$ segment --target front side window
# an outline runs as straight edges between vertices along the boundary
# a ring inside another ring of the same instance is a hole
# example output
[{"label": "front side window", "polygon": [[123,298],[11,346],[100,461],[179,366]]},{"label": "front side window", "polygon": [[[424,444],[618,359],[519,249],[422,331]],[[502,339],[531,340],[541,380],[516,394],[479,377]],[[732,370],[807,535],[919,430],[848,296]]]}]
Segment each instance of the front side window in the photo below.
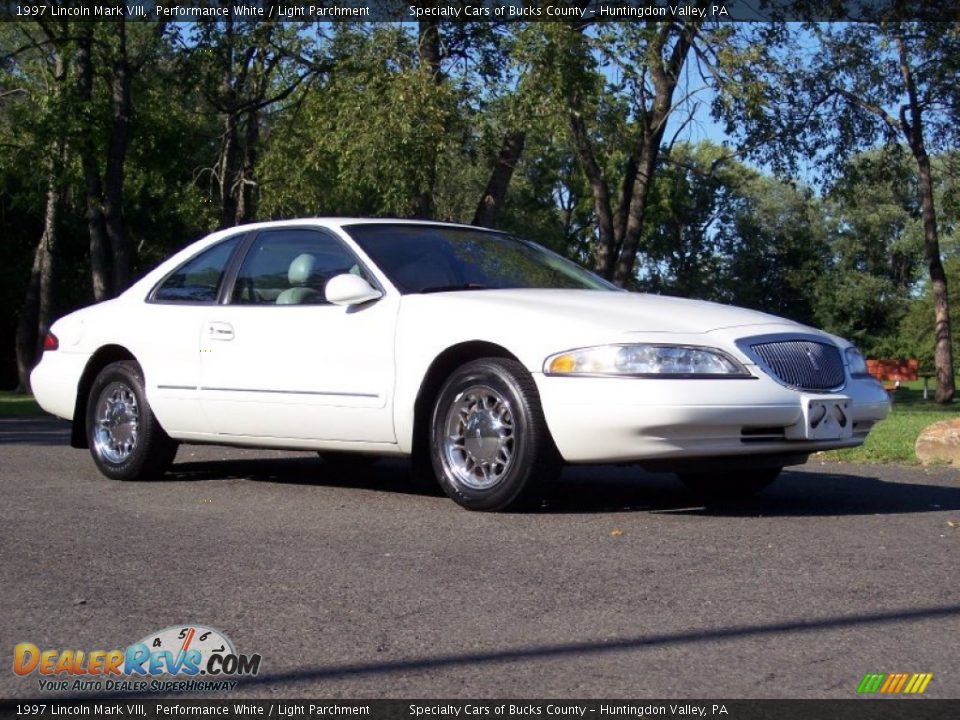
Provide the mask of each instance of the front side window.
[{"label": "front side window", "polygon": [[164,280],[154,293],[152,300],[160,302],[215,303],[230,259],[241,238],[236,236],[207,249],[182,265]]},{"label": "front side window", "polygon": [[371,224],[350,226],[345,229],[364,251],[375,261],[403,294],[462,290],[530,288],[617,290],[614,286],[572,262],[534,243],[501,233],[465,228],[407,224]]},{"label": "front side window", "polygon": [[323,233],[308,229],[281,229],[261,232],[251,246],[242,264],[232,293],[231,302],[236,304],[283,305],[324,304],[326,283],[335,276],[344,273],[353,273],[371,281],[354,256],[335,239]]}]

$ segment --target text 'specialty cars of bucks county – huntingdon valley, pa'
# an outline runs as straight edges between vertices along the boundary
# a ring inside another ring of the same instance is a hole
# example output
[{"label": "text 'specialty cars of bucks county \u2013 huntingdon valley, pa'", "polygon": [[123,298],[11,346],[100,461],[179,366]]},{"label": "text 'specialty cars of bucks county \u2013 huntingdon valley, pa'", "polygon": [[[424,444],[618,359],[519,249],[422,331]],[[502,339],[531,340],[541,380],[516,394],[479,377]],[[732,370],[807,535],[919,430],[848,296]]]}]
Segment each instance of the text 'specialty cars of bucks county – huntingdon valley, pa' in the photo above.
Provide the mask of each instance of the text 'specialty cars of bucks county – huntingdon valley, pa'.
[{"label": "text 'specialty cars of bucks county \u2013 huntingdon valley, pa'", "polygon": [[73,422],[72,445],[89,448],[97,467],[110,478],[132,480],[161,474],[172,464],[179,442],[318,451],[326,461],[350,468],[383,456],[412,456],[415,475],[437,480],[449,497],[470,510],[503,510],[534,506],[563,463],[630,463],[675,472],[689,487],[710,498],[753,493],[772,483],[785,465],[802,463],[814,451],[860,445],[889,410],[888,394],[868,373],[859,350],[839,337],[768,314],[706,302],[626,292],[528,240],[473,227],[429,222],[350,219],[308,219],[250,225],[219,231],[177,253],[116,298],[72,313],[53,324],[31,384],[42,408]]}]

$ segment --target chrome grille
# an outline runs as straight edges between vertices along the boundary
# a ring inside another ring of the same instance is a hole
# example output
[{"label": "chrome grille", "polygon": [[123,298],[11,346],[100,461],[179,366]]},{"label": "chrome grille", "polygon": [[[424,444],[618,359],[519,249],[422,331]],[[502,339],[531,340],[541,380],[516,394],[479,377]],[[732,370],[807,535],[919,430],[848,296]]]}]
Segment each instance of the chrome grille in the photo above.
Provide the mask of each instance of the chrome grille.
[{"label": "chrome grille", "polygon": [[805,340],[787,340],[762,343],[750,345],[758,358],[766,365],[766,369],[786,384],[799,389],[820,391],[831,390],[841,387],[845,380],[843,361],[839,349],[833,345]]}]

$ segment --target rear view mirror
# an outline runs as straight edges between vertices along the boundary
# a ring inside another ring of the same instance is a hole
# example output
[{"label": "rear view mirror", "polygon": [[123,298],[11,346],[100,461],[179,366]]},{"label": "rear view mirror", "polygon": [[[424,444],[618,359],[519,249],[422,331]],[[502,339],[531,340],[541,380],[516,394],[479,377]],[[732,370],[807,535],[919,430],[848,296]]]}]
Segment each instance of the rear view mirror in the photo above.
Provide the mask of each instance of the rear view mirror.
[{"label": "rear view mirror", "polygon": [[369,284],[365,279],[354,274],[344,273],[334,277],[327,282],[325,290],[325,296],[327,301],[333,304],[344,306],[353,306],[381,298],[383,293]]}]

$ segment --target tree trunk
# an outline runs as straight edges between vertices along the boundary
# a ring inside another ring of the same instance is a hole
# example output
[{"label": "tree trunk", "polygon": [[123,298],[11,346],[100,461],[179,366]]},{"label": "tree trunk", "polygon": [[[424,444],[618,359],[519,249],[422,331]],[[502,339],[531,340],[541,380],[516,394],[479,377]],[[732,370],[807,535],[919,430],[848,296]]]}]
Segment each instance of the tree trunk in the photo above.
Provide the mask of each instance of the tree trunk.
[{"label": "tree trunk", "polygon": [[510,183],[517,164],[524,150],[526,136],[524,131],[513,130],[508,132],[504,138],[495,164],[473,218],[473,225],[488,227],[492,228],[496,226],[499,213],[503,206]]},{"label": "tree trunk", "polygon": [[238,190],[238,201],[236,215],[236,225],[251,222],[256,218],[258,202],[258,185],[256,179],[257,152],[260,134],[260,111],[256,105],[246,113],[246,124],[244,136],[243,159],[242,167],[240,171],[240,186]]},{"label": "tree trunk", "polygon": [[922,216],[924,233],[924,247],[932,285],[935,317],[935,347],[934,360],[937,377],[936,401],[943,404],[950,403],[955,395],[954,367],[952,353],[952,337],[949,312],[949,300],[947,279],[941,259],[929,156],[924,152],[916,157],[919,173],[919,190],[921,197]]},{"label": "tree trunk", "polygon": [[30,392],[30,373],[36,363],[37,356],[39,304],[42,271],[44,266],[44,255],[46,251],[46,231],[36,247],[30,276],[25,297],[18,320],[16,331],[15,344],[19,392]]},{"label": "tree trunk", "polygon": [[113,263],[113,292],[117,295],[129,286],[132,272],[132,254],[123,216],[123,198],[124,168],[129,139],[132,106],[130,83],[130,66],[127,52],[125,19],[117,20],[117,56],[114,64],[112,84],[112,127],[108,151],[105,176],[104,217],[107,236],[111,247]]},{"label": "tree trunk", "polygon": [[[649,52],[651,74],[654,92],[652,106],[641,113],[642,134],[633,156],[636,160],[636,177],[630,192],[629,207],[613,278],[614,283],[623,288],[632,279],[649,198],[668,118],[673,110],[673,96],[696,29],[696,23],[680,25],[679,33],[667,59],[663,57],[670,35],[674,30],[674,24],[664,25]],[[625,185],[622,197],[626,198],[628,189]]]},{"label": "tree trunk", "polygon": [[220,166],[220,197],[221,209],[220,228],[232,227],[236,224],[237,210],[237,200],[234,190],[234,184],[237,176],[238,166],[238,118],[235,110],[231,110],[226,113],[224,120],[224,132]]},{"label": "tree trunk", "polygon": [[907,47],[903,37],[898,35],[896,39],[898,49],[900,72],[906,88],[909,102],[909,121],[905,114],[901,114],[901,128],[907,140],[918,167],[918,185],[924,234],[924,250],[930,273],[934,302],[935,324],[935,343],[934,362],[937,375],[936,402],[943,404],[950,403],[955,395],[955,383],[947,279],[941,258],[930,160],[925,147],[922,108],[909,59]]},{"label": "tree trunk", "polygon": [[663,133],[662,131],[647,134],[642,140],[635,166],[637,170],[630,197],[625,230],[624,228],[620,249],[613,275],[613,283],[624,288],[634,275],[634,269],[647,208],[650,190],[652,186]]},{"label": "tree trunk", "polygon": [[[85,183],[86,214],[88,226],[92,289],[95,300],[99,302],[113,296],[110,273],[110,263],[102,205],[103,195],[100,173],[96,157],[96,149],[93,137],[94,130],[92,120],[84,123],[80,131],[78,146]],[[92,101],[93,77],[92,43],[95,23],[85,23],[81,25],[82,32],[78,40],[77,58],[78,76],[78,97],[83,113],[88,110]]]},{"label": "tree trunk", "polygon": [[235,66],[237,51],[232,12],[232,8],[226,24],[224,47],[226,54],[226,60],[221,81],[224,130],[218,167],[219,174],[220,216],[220,228],[232,227],[236,224],[237,210],[237,200],[235,192],[239,163],[239,132],[240,114],[239,107],[240,88],[243,83],[236,77]]},{"label": "tree trunk", "polygon": [[[653,83],[652,104],[642,109],[639,118],[639,138],[627,158],[619,193],[619,203],[614,213],[610,189],[601,164],[596,157],[583,114],[582,104],[574,93],[569,98],[569,121],[578,157],[592,190],[599,235],[594,256],[594,268],[597,273],[622,287],[632,279],[652,183],[668,118],[673,109],[673,96],[680,74],[698,27],[696,23],[659,23],[657,35],[646,50],[649,72]],[[675,34],[676,38],[672,48],[667,44]],[[664,58],[664,52],[669,46],[669,56]]]},{"label": "tree trunk", "polygon": [[575,109],[570,115],[569,120],[578,156],[591,188],[597,220],[599,236],[594,261],[594,270],[607,280],[611,278],[618,247],[614,226],[614,217],[610,201],[609,189],[601,168],[595,156],[585,123],[579,111]]},{"label": "tree trunk", "polygon": [[635,184],[638,171],[636,153],[631,153],[627,159],[621,190],[619,202],[614,220],[614,235],[618,238],[622,239],[626,234],[626,230],[629,216],[634,185]]},{"label": "tree trunk", "polygon": [[[43,232],[35,250],[31,273],[17,325],[15,343],[19,389],[26,392],[30,392],[30,374],[42,351],[43,340],[49,328],[53,302],[53,284],[55,263],[58,246],[58,227],[61,195],[60,178],[65,160],[65,142],[61,136],[52,142],[47,162],[47,180],[46,203]],[[55,99],[62,96],[66,73],[65,62],[60,48],[54,48],[54,88]]]},{"label": "tree trunk", "polygon": [[[443,81],[443,76],[441,70],[441,50],[440,21],[436,19],[424,19],[419,21],[418,26],[419,59],[421,68],[427,68],[431,73],[435,83],[439,86]],[[426,156],[421,158],[426,176],[424,185],[414,200],[414,217],[426,219],[434,219],[436,212],[434,193],[437,175],[437,150],[435,145]]]}]

